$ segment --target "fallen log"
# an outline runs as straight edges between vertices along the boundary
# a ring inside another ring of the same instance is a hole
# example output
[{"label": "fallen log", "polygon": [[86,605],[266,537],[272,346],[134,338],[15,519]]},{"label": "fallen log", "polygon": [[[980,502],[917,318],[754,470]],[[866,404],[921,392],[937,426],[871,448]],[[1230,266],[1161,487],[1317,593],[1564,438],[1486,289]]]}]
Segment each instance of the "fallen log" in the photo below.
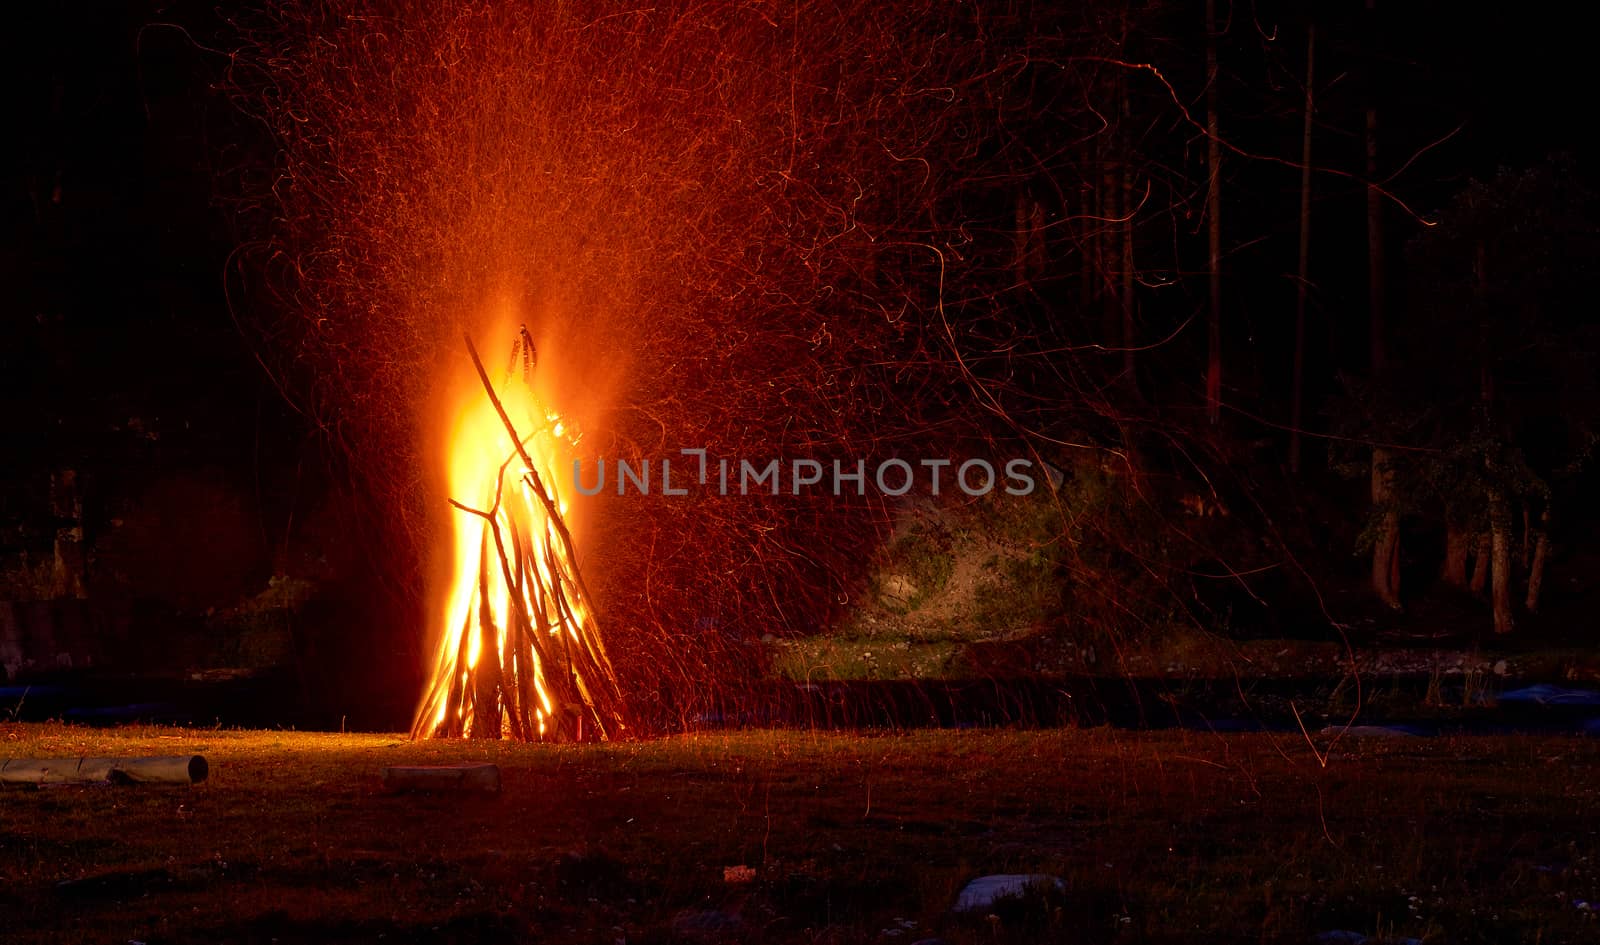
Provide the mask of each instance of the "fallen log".
[{"label": "fallen log", "polygon": [[434,792],[498,793],[502,785],[498,765],[489,763],[465,763],[453,765],[431,766],[389,766],[382,770],[383,787],[392,792],[420,791]]},{"label": "fallen log", "polygon": [[193,784],[206,780],[209,772],[208,762],[202,755],[184,756],[49,758],[13,758],[0,761],[0,784],[25,785],[104,783],[144,783]]}]

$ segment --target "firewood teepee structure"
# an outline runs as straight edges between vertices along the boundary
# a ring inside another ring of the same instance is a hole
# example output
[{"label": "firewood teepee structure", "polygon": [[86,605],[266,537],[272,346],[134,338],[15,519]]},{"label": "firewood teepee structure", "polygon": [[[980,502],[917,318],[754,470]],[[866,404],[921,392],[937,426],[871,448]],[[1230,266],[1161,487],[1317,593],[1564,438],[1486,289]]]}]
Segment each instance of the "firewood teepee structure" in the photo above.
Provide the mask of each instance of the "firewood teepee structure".
[{"label": "firewood teepee structure", "polygon": [[[413,725],[412,737],[460,737],[571,741],[615,738],[623,728],[622,700],[615,673],[606,654],[551,471],[549,416],[533,408],[529,435],[521,435],[504,405],[508,398],[533,404],[531,378],[536,359],[530,336],[524,328],[513,348],[505,389],[517,396],[503,399],[490,380],[471,338],[464,339],[473,367],[505,435],[504,462],[482,470],[482,495],[450,498],[451,505],[473,522],[459,522],[453,593],[432,676]],[[477,499],[486,507],[473,507],[460,499]],[[522,389],[515,389],[519,359]]]}]

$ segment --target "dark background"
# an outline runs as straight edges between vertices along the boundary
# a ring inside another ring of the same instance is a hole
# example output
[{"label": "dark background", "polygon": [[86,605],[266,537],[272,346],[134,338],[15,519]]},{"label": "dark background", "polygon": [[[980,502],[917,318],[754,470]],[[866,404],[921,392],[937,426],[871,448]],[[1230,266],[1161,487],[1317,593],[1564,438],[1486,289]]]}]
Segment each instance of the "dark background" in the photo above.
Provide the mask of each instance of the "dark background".
[{"label": "dark background", "polygon": [[[273,142],[231,100],[228,28],[207,3],[34,3],[10,12],[0,280],[6,291],[0,322],[0,632],[8,675],[21,680],[88,668],[102,676],[202,681],[233,673],[265,680],[266,717],[317,724],[403,724],[419,682],[421,634],[382,563],[381,537],[362,530],[362,499],[326,434],[281,395],[236,323],[237,306],[251,304],[254,274],[229,265],[236,248],[255,237],[252,213],[235,199],[249,175],[271,173]],[[1366,357],[1366,264],[1360,123],[1367,80],[1381,88],[1386,173],[1450,133],[1387,186],[1425,216],[1474,178],[1567,152],[1590,174],[1590,45],[1567,10],[1429,3],[1385,4],[1378,48],[1369,51],[1359,3],[1320,4],[1318,163],[1357,176],[1318,175],[1307,415],[1316,430],[1339,371],[1362,371]],[[1292,311],[1298,171],[1230,155],[1227,174],[1229,437],[1282,443]],[[1299,159],[1296,73],[1301,67],[1305,11],[1294,5],[1222,5],[1229,22],[1221,50],[1224,135],[1243,151]],[[1199,115],[1200,5],[1165,7],[1166,41],[1149,51]],[[61,529],[82,528],[84,587],[63,589],[56,571]],[[1404,245],[1421,227],[1394,208],[1389,211],[1392,296],[1405,296]],[[1178,372],[1156,389],[1176,408],[1198,402],[1198,372]],[[1161,149],[1204,152],[1192,129],[1163,127]],[[1202,308],[1203,281],[1157,304]],[[1361,489],[1327,477],[1329,492],[1357,506]],[[1580,545],[1588,520],[1580,515],[1563,526]],[[1203,233],[1199,206],[1192,206],[1187,240]],[[1308,464],[1319,471],[1327,461],[1313,439]]]}]

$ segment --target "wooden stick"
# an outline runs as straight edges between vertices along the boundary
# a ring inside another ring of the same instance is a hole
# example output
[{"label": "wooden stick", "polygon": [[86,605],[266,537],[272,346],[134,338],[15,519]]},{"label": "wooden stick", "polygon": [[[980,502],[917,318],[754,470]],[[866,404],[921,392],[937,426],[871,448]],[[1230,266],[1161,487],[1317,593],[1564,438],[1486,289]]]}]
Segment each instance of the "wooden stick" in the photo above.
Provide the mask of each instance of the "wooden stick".
[{"label": "wooden stick", "polygon": [[[483,519],[485,537],[480,560],[480,606],[486,604],[486,593],[482,572],[487,570],[487,542],[489,537],[493,538],[503,577],[508,587],[513,586],[516,580],[512,573],[497,519],[491,514],[472,508],[452,499],[451,504],[460,510]],[[520,595],[512,597],[510,609],[518,629],[518,636],[528,640],[537,651],[543,664],[553,665],[554,661],[546,650],[547,641],[539,634],[534,632],[524,599]],[[588,704],[581,687],[573,687],[571,679],[550,678],[545,681],[556,687],[555,698],[561,704],[578,701]],[[544,599],[549,594],[542,581],[535,580],[534,602],[541,626],[546,625],[549,618]],[[519,567],[526,568],[519,549],[514,547],[513,554],[518,555]],[[501,693],[509,693],[510,687],[501,679],[499,689]],[[532,724],[530,719],[526,738],[532,736]],[[531,691],[531,673],[534,667],[530,666],[530,678],[525,682]],[[550,573],[553,577],[560,572],[552,568]],[[514,712],[514,707],[508,703],[507,710]],[[524,680],[518,679],[519,686],[525,685]],[[475,723],[475,734],[481,734]],[[499,509],[498,496],[494,508]]]},{"label": "wooden stick", "polygon": [[[536,729],[533,717],[533,706],[538,697],[534,680],[540,668],[533,658],[534,634],[529,620],[535,615],[543,623],[543,614],[536,614],[518,623],[515,647],[517,670],[516,680],[522,725],[528,739],[536,737]],[[511,531],[513,555],[516,561],[516,595],[519,602],[528,600],[528,563],[525,545],[514,517],[508,517],[508,525]],[[535,608],[539,604],[535,598]]]},{"label": "wooden stick", "polygon": [[[522,440],[493,387],[470,335],[463,334],[463,338],[476,372],[484,389],[508,433],[519,457],[523,460],[526,471],[526,479],[545,508],[548,516],[563,544],[563,551],[570,561],[576,562],[575,546],[558,508],[545,486]],[[588,592],[581,575],[574,566],[572,575],[585,603],[592,599]]]},{"label": "wooden stick", "polygon": [[473,673],[474,691],[473,723],[471,734],[473,738],[498,739],[501,734],[501,719],[499,695],[499,665],[496,626],[488,592],[489,564],[486,553],[479,556],[478,613],[479,659]]},{"label": "wooden stick", "polygon": [[[559,608],[566,603],[559,587],[560,580],[564,577],[572,582],[575,595],[584,605],[589,617],[588,632],[582,635],[598,654],[598,677],[593,683],[607,687],[606,710],[620,725],[620,718],[615,706],[620,697],[616,692],[615,675],[595,626],[591,599],[576,563],[575,546],[558,507],[545,486],[533,461],[493,386],[470,336],[464,334],[463,339],[477,375],[484,390],[506,430],[518,456],[522,459],[526,473],[524,479],[544,507],[548,524],[562,543],[562,551],[571,568],[550,567],[551,592],[557,597]],[[590,698],[578,697],[593,717],[603,740],[606,736],[606,729],[598,708]],[[511,577],[507,568],[506,583],[511,584]],[[595,653],[586,653],[592,659]]]}]

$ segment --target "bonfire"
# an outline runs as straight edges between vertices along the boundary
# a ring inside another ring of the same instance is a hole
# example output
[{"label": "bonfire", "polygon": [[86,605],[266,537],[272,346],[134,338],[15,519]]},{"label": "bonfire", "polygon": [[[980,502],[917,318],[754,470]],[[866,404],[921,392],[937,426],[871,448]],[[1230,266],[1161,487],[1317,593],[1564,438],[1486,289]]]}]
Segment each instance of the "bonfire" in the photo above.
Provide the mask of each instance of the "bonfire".
[{"label": "bonfire", "polygon": [[531,337],[524,328],[517,337],[502,386],[496,390],[469,336],[464,342],[485,397],[460,417],[450,445],[449,502],[459,513],[453,521],[454,558],[437,654],[427,690],[413,725],[413,737],[462,737],[562,741],[605,740],[622,731],[621,699],[616,676],[603,646],[592,602],[581,576],[554,470],[574,440],[559,416],[539,405],[531,380],[537,360]]}]

